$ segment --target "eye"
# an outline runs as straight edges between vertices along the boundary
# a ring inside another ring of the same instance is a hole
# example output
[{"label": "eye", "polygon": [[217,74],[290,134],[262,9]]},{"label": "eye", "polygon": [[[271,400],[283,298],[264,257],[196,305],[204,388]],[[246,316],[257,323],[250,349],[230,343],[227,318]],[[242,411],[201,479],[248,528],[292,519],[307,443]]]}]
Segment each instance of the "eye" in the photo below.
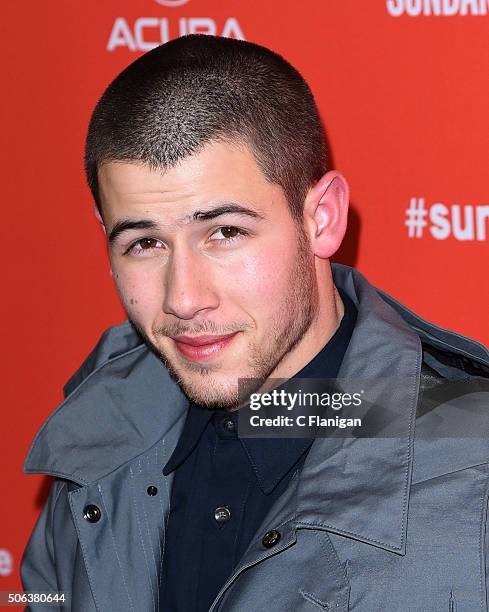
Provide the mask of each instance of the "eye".
[{"label": "eye", "polygon": [[214,236],[221,234],[222,238],[218,237],[219,238],[212,239],[218,242],[225,243],[236,242],[240,237],[249,234],[244,230],[234,226],[221,226],[211,235]]},{"label": "eye", "polygon": [[147,237],[138,240],[129,247],[127,254],[141,256],[150,255],[156,251],[163,248],[163,243],[159,240],[152,238]]}]

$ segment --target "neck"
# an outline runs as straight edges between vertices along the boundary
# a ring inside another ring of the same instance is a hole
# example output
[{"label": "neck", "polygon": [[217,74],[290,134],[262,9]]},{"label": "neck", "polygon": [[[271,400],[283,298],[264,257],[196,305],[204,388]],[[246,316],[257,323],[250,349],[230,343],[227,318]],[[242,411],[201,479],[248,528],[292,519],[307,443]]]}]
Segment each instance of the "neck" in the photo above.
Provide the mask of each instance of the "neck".
[{"label": "neck", "polygon": [[338,291],[334,284],[330,264],[321,260],[316,260],[316,275],[318,286],[318,309],[313,321],[301,340],[287,356],[282,360],[271,374],[269,378],[277,378],[288,379],[292,377],[311,361],[322,349],[335,333],[339,326],[344,313],[344,306]]}]

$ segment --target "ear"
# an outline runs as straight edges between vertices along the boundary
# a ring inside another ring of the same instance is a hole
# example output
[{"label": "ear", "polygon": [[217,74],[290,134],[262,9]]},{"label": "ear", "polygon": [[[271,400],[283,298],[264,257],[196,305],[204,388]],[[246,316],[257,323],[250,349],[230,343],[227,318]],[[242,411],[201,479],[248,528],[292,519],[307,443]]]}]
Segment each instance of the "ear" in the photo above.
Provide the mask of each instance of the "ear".
[{"label": "ear", "polygon": [[105,234],[106,234],[106,230],[105,225],[98,207],[96,204],[94,204],[93,211],[96,218],[100,224],[104,233]]},{"label": "ear", "polygon": [[312,250],[317,257],[324,259],[330,258],[337,251],[340,246],[346,231],[349,199],[349,187],[344,177],[336,171],[328,171],[309,191],[304,204],[304,218],[305,228],[310,241]]}]

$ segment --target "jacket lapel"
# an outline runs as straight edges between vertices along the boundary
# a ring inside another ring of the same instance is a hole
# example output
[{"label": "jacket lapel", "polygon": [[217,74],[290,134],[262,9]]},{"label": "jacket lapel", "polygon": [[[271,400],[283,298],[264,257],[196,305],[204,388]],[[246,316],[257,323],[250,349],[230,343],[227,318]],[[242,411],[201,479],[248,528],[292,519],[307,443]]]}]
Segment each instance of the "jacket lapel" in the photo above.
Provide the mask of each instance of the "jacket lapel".
[{"label": "jacket lapel", "polygon": [[[144,609],[159,609],[159,580],[166,536],[165,528],[170,502],[170,493],[173,475],[165,476],[161,472],[180,436],[188,403],[159,360],[142,345],[102,363],[77,387],[51,416],[36,436],[24,467],[26,472],[52,474],[81,486],[69,485],[69,504],[79,543],[75,578],[80,587],[74,594],[78,603],[72,610],[88,610],[93,603],[87,592],[88,583],[97,609],[101,612],[121,611],[134,612]],[[91,522],[84,517],[88,505],[96,506],[100,513],[99,521]],[[151,496],[147,493],[148,486],[156,486],[159,494]]]},{"label": "jacket lapel", "polygon": [[[422,353],[420,340],[399,315],[382,301],[370,285],[356,282],[352,288],[358,311],[357,323],[339,373],[339,378],[348,381],[364,380],[373,409],[365,415],[363,424],[368,430],[364,437],[349,437],[317,438],[308,454],[300,479],[298,497],[298,526],[313,526],[360,540],[400,554],[405,554],[407,512],[412,468],[414,427],[420,380]],[[368,419],[375,419],[380,410],[389,417],[389,433],[377,435],[369,427]],[[336,282],[341,285],[342,277],[337,277]]]},{"label": "jacket lapel", "polygon": [[49,418],[36,435],[24,465],[24,471],[28,473],[43,473],[61,477],[83,485],[96,481],[154,445],[162,437],[166,439],[167,446],[174,446],[178,438],[179,424],[186,411],[188,402],[159,359],[142,344],[135,348],[99,366],[73,391]]}]

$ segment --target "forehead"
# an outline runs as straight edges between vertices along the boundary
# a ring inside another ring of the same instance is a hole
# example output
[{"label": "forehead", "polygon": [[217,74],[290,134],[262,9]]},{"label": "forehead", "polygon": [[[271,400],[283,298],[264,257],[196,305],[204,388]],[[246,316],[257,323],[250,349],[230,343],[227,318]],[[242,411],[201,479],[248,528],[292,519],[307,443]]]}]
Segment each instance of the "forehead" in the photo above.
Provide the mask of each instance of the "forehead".
[{"label": "forehead", "polygon": [[179,205],[179,213],[191,212],[194,207],[216,200],[244,201],[251,204],[281,197],[283,193],[280,187],[269,182],[257,164],[253,155],[248,147],[224,142],[212,142],[207,144],[197,153],[180,161],[177,165],[166,171],[150,168],[145,164],[134,162],[109,162],[102,164],[98,171],[100,196],[104,211],[112,214],[118,209],[130,207],[147,207],[160,204]]}]

